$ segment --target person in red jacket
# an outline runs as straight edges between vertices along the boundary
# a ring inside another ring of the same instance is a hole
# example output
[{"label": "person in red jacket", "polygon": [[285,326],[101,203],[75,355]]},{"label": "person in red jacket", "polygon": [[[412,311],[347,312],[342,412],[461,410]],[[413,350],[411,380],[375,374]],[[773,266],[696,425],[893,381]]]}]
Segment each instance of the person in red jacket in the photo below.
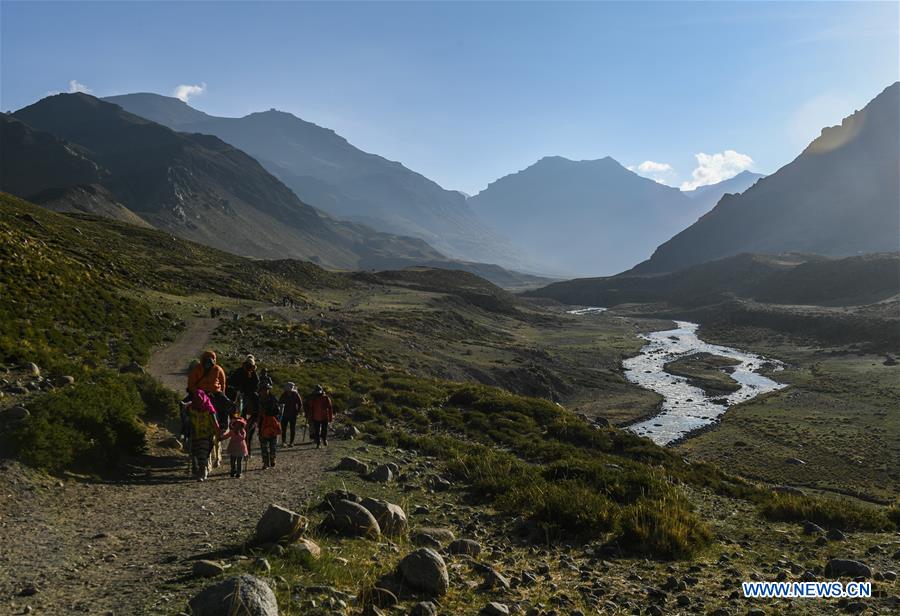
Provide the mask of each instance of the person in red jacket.
[{"label": "person in red jacket", "polygon": [[324,387],[321,384],[316,386],[315,390],[311,397],[307,400],[305,405],[306,411],[306,417],[310,425],[311,437],[316,444],[316,448],[320,448],[320,443],[327,447],[328,424],[333,421],[333,404],[331,399],[325,391]]}]

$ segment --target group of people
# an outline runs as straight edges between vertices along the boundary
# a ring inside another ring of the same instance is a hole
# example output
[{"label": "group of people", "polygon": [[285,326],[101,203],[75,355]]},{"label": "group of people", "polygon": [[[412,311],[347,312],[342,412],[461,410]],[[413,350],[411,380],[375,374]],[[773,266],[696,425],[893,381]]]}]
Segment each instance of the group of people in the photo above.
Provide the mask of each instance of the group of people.
[{"label": "group of people", "polygon": [[241,366],[227,377],[214,352],[206,350],[189,373],[187,387],[188,396],[182,401],[182,435],[191,455],[191,471],[201,482],[206,479],[211,468],[218,467],[221,462],[221,444],[228,440],[226,451],[230,457],[231,477],[240,478],[251,456],[254,435],[258,436],[263,469],[275,468],[279,439],[281,446],[294,447],[298,420],[302,415],[301,442],[305,440],[307,425],[316,448],[327,446],[328,426],[333,420],[333,402],[321,384],[304,400],[293,382],[283,383],[281,396],[273,394],[273,381],[265,368],[257,370],[255,356],[248,355]]}]

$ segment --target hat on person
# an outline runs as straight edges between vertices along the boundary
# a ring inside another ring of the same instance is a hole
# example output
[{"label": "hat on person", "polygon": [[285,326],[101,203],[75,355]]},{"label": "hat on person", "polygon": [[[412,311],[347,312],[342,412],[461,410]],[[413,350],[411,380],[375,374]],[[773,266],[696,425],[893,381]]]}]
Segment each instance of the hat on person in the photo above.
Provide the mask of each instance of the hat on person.
[{"label": "hat on person", "polygon": [[317,384],[315,388],[315,392],[318,394],[324,394],[325,392],[324,386],[320,384]]},{"label": "hat on person", "polygon": [[291,382],[285,382],[283,386],[284,391],[288,392],[296,390],[296,386],[295,383]]},{"label": "hat on person", "polygon": [[256,361],[254,355],[250,354],[248,354],[245,359],[245,363],[254,366],[256,365]]}]

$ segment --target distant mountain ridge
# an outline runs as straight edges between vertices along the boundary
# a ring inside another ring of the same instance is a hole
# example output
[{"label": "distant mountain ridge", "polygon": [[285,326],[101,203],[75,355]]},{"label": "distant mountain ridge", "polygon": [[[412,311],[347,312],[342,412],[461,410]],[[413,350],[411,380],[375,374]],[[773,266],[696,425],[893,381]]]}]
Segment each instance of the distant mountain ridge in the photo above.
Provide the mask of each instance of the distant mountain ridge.
[{"label": "distant mountain ridge", "polygon": [[709,208],[704,199],[693,199],[681,191],[635,174],[610,157],[594,160],[574,161],[558,156],[544,158],[523,170],[498,179],[469,200],[476,213],[496,228],[501,229],[514,241],[524,246],[555,270],[575,274],[615,273],[628,268],[650,255],[655,247],[694,221]]},{"label": "distant mountain ridge", "polygon": [[[446,259],[422,240],[379,233],[361,225],[336,221],[304,203],[248,155],[212,136],[183,134],[127,112],[118,106],[84,94],[61,94],[43,99],[4,118],[4,150],[14,142],[24,160],[54,161],[36,170],[27,187],[4,175],[2,189],[30,199],[46,190],[100,184],[112,195],[130,211],[157,228],[228,251],[255,257],[310,259],[324,265],[341,268],[382,268]],[[17,131],[23,135],[17,140],[7,139]],[[55,158],[48,158],[45,153],[52,148]],[[83,172],[76,176],[70,171],[75,167]]]},{"label": "distant mountain ridge", "polygon": [[753,185],[760,179],[765,177],[765,175],[748,171],[743,171],[733,177],[714,184],[701,186],[689,191],[682,192],[695,203],[698,210],[705,212],[711,210],[725,194],[737,194],[742,193]]},{"label": "distant mountain ridge", "polygon": [[796,159],[773,174],[759,180],[741,195],[723,197],[712,210],[695,223],[658,247],[650,259],[633,268],[632,273],[654,273],[675,271],[695,264],[744,252],[761,253],[801,252],[835,256],[896,251],[900,247],[900,85],[900,81],[888,87],[861,110],[844,119],[839,126],[826,128]]},{"label": "distant mountain ridge", "polygon": [[196,110],[178,99],[146,93],[110,97],[105,100],[119,105],[134,114],[165,125],[174,130],[214,135],[251,155],[296,193],[300,199],[337,217],[364,223],[378,230],[421,238],[448,256],[465,260],[487,262],[520,269],[532,268],[537,264],[529,262],[500,234],[484,225],[472,211],[461,193],[443,188],[436,183],[396,162],[359,150],[335,132],[283,112],[272,110],[252,114],[239,118],[215,117]]}]

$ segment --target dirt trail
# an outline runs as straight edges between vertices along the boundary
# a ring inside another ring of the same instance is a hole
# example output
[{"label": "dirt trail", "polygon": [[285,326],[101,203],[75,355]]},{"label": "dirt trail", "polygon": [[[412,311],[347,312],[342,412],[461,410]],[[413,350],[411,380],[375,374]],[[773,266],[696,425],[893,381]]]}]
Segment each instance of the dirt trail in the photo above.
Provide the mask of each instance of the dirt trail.
[{"label": "dirt trail", "polygon": [[[218,552],[247,539],[265,507],[272,502],[301,510],[315,495],[316,487],[324,472],[352,443],[335,442],[329,449],[315,450],[306,445],[280,450],[275,470],[262,471],[258,455],[251,459],[249,470],[239,481],[230,478],[225,467],[214,470],[208,482],[200,483],[188,477],[186,455],[153,447],[132,478],[108,482],[71,476],[61,480],[35,473],[12,461],[2,462],[0,476],[0,613],[23,614],[28,606],[37,614],[174,614],[184,609],[186,599],[205,583],[190,578],[191,565],[196,558],[217,558]],[[216,321],[199,318],[171,345],[158,351],[149,362],[149,371],[179,391],[184,385],[183,367],[208,342]],[[170,435],[154,426],[147,438],[152,445]],[[26,597],[19,594],[33,584],[38,593]]]},{"label": "dirt trail", "polygon": [[187,370],[191,360],[198,357],[200,353],[208,347],[214,330],[219,323],[219,319],[205,318],[197,318],[187,322],[186,328],[173,343],[160,349],[152,355],[147,365],[147,371],[158,379],[166,386],[176,391],[184,391]]}]

